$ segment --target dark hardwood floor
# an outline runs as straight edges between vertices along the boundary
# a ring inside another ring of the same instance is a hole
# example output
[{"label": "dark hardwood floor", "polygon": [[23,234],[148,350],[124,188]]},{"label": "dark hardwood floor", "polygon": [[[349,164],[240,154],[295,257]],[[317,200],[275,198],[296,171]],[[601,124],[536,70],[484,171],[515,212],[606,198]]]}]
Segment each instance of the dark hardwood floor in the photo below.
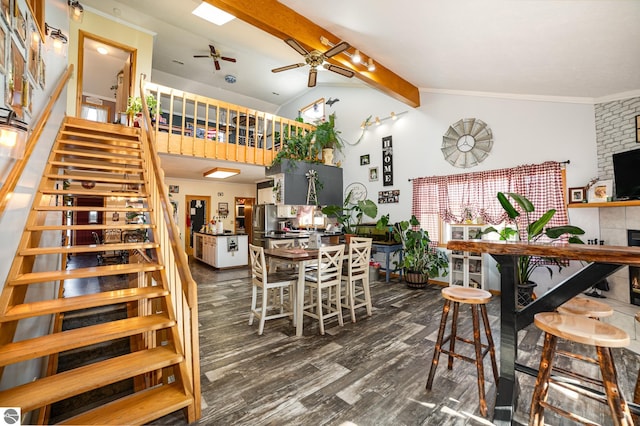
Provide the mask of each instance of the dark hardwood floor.
[{"label": "dark hardwood floor", "polygon": [[[219,271],[192,259],[192,273],[198,285],[203,410],[199,425],[491,425],[491,419],[482,418],[479,413],[475,366],[456,359],[453,371],[447,371],[443,356],[431,391],[424,390],[441,314],[440,287],[433,286],[420,290],[411,290],[396,279],[390,283],[372,282],[374,315],[367,319],[364,309],[358,310],[358,323],[347,322],[340,328],[335,320],[327,326],[327,335],[319,336],[317,324],[305,317],[304,337],[298,339],[288,319],[267,321],[263,336],[257,334],[257,322],[249,327],[250,283],[249,269]],[[576,400],[553,390],[548,401],[561,401],[561,405],[605,425],[612,424],[607,407],[592,401]],[[627,399],[631,399],[640,362],[638,355],[622,348],[614,351],[623,393]],[[520,333],[520,361],[537,368],[543,336],[533,325]],[[521,389],[517,419],[526,424],[534,378],[518,374]],[[498,297],[494,297],[487,308],[499,352]],[[487,398],[491,414],[496,390],[488,359],[485,360]],[[470,312],[461,308],[459,332],[470,336]],[[181,414],[174,414],[152,423],[159,425],[175,425],[186,424]],[[547,412],[545,423],[555,425],[575,424]],[[572,365],[573,370],[585,370],[582,366]],[[586,370],[595,371],[590,365]]]}]

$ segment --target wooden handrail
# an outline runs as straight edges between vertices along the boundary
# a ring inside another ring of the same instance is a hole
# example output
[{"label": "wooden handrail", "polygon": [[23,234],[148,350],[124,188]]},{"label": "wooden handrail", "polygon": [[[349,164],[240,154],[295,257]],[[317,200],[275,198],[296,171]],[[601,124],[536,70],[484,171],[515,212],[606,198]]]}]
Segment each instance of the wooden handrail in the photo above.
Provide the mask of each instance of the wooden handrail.
[{"label": "wooden handrail", "polygon": [[63,89],[66,85],[73,71],[73,64],[70,64],[61,76],[52,92],[46,105],[36,123],[27,141],[23,158],[17,160],[13,165],[4,184],[0,190],[0,217],[4,212],[11,195],[17,185],[18,181],[24,170],[35,148],[46,123],[47,123],[54,105],[57,101]]},{"label": "wooden handrail", "polygon": [[[152,191],[157,195],[165,226],[164,230],[167,234],[179,280],[183,298],[189,311],[186,315],[181,308],[182,316],[178,320],[179,324],[186,329],[181,334],[183,340],[183,349],[185,357],[190,366],[191,376],[182,378],[190,385],[194,399],[193,406],[193,412],[196,420],[201,417],[201,403],[200,366],[198,320],[198,309],[197,288],[190,271],[186,254],[181,244],[179,229],[173,218],[173,210],[164,181],[160,160],[156,147],[155,138],[155,132],[151,131],[151,122],[149,110],[146,101],[144,86],[146,75],[142,74],[140,81],[140,91],[143,109],[142,140],[146,153],[145,157],[150,160],[150,165],[154,179],[155,187]],[[158,220],[158,213],[154,212]],[[167,256],[163,256],[165,263]]]}]

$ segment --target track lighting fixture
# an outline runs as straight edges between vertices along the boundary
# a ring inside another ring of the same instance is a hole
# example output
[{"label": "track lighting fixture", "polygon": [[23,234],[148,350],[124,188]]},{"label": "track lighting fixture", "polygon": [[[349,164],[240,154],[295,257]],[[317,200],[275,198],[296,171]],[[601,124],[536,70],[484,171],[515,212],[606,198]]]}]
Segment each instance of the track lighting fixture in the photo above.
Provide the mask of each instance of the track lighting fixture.
[{"label": "track lighting fixture", "polygon": [[76,0],[68,0],[69,12],[69,17],[74,21],[78,22],[82,22],[84,11],[84,9],[82,5]]},{"label": "track lighting fixture", "polygon": [[369,127],[373,125],[380,126],[383,121],[388,120],[396,121],[400,115],[406,114],[409,111],[405,111],[397,113],[392,111],[389,116],[381,118],[377,115],[374,120],[371,120],[371,116],[366,119],[366,120],[362,122],[360,128],[364,130]]},{"label": "track lighting fixture", "polygon": [[358,49],[356,49],[354,54],[352,55],[351,59],[353,63],[358,64],[361,62],[361,58],[360,53]]},{"label": "track lighting fixture", "polygon": [[[362,64],[367,67],[367,70],[371,72],[375,71],[375,65],[371,57],[367,59],[369,60],[365,60],[359,50],[355,48],[355,52],[352,54],[347,51],[346,50],[342,52],[351,59],[352,63],[357,64]],[[336,45],[332,43],[326,38],[322,36],[320,38],[321,43],[326,46],[333,47]]]}]

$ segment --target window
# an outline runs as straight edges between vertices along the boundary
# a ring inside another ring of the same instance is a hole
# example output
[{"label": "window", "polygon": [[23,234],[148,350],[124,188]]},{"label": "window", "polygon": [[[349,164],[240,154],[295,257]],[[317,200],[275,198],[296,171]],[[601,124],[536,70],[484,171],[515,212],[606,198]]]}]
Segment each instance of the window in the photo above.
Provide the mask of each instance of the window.
[{"label": "window", "polygon": [[556,162],[547,162],[542,164],[520,166],[513,168],[445,176],[437,176],[413,179],[413,197],[412,212],[420,222],[423,229],[427,230],[432,241],[442,241],[439,226],[440,219],[447,223],[461,223],[470,218],[478,218],[484,223],[498,225],[506,221],[507,216],[497,199],[497,192],[513,192],[525,195],[536,207],[536,213],[541,214],[550,209],[556,209],[556,213],[548,225],[555,226],[567,224],[568,218],[564,201],[564,194],[561,164]]}]

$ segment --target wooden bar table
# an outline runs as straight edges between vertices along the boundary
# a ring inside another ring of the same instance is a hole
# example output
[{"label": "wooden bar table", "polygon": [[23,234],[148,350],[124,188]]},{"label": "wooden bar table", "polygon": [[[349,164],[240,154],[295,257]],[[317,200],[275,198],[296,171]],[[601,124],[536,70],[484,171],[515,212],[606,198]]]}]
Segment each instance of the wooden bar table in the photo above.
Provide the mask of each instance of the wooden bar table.
[{"label": "wooden bar table", "polygon": [[[454,250],[489,253],[500,264],[501,270],[500,349],[500,371],[493,422],[502,426],[512,423],[518,399],[515,371],[537,376],[537,370],[517,363],[517,332],[532,323],[535,314],[554,310],[559,306],[575,296],[593,286],[625,265],[640,266],[640,247],[587,245],[577,244],[545,244],[521,242],[489,241],[477,240],[473,241],[450,240],[447,245],[447,249]],[[517,308],[517,272],[516,268],[518,256],[530,256],[551,257],[584,261],[585,266],[525,307]],[[636,412],[638,407],[630,403],[631,411]]]}]

